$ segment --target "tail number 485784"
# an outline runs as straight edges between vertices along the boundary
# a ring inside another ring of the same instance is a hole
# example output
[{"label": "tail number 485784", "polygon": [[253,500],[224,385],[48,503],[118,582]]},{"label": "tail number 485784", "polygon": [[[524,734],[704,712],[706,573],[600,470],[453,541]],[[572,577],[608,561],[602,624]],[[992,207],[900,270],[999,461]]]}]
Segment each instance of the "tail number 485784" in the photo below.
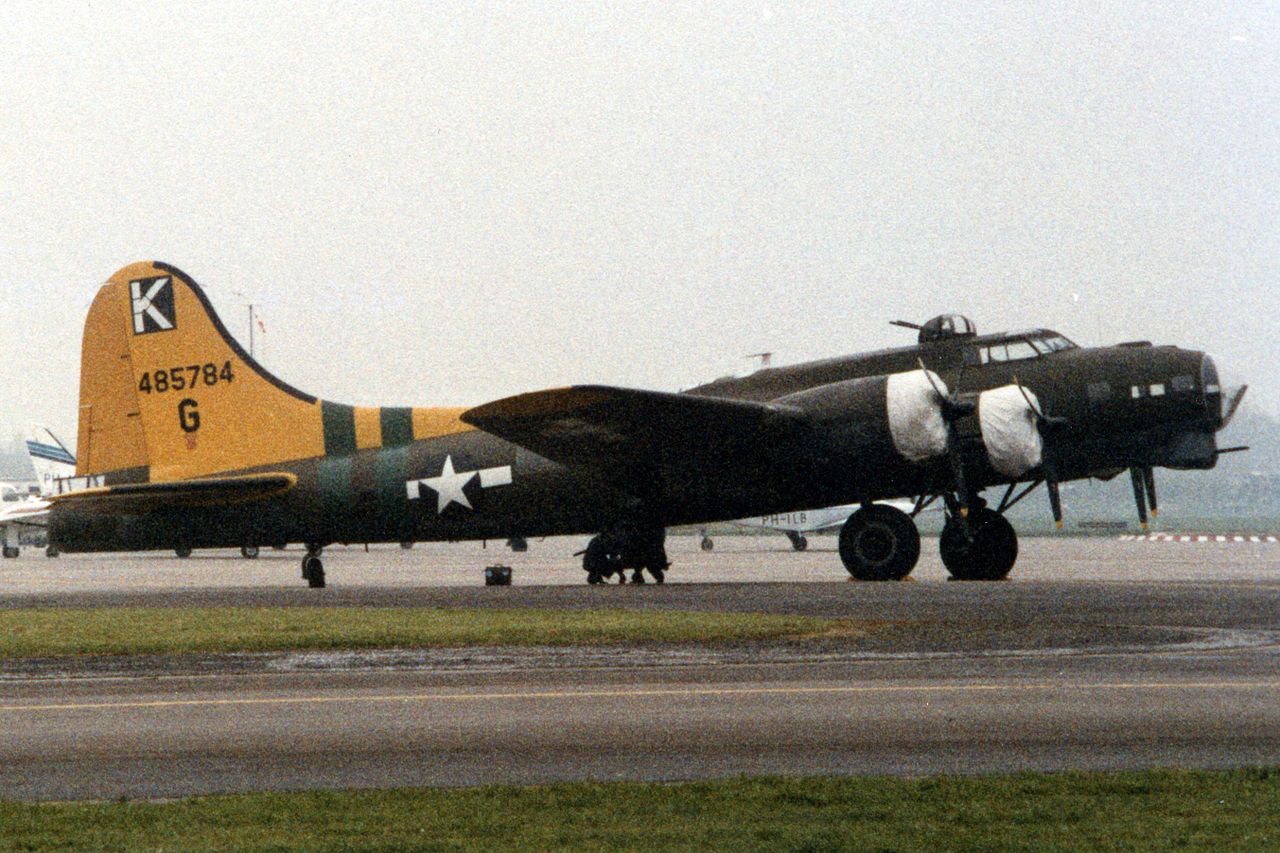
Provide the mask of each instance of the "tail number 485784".
[{"label": "tail number 485784", "polygon": [[232,383],[235,378],[231,363],[228,359],[221,366],[211,363],[174,367],[143,372],[139,380],[138,391],[146,394],[185,390],[201,386],[214,386],[220,383]]}]

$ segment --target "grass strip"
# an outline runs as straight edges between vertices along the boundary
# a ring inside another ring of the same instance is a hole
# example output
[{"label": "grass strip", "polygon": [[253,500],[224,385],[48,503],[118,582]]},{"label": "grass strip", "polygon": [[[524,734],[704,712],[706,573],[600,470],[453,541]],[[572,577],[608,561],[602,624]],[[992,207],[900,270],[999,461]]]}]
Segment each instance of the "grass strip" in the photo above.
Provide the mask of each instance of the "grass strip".
[{"label": "grass strip", "polygon": [[566,645],[649,642],[664,643],[713,642],[796,638],[827,632],[858,633],[856,626],[840,620],[780,615],[619,610],[492,609],[263,607],[127,608],[0,610],[0,658],[84,655],[177,654],[305,650],[455,647],[471,645]]},{"label": "grass strip", "polygon": [[749,779],[681,784],[563,784],[551,786],[264,794],[198,798],[166,803],[60,804],[0,803],[0,850],[491,850],[495,849],[830,850],[1272,850],[1280,848],[1280,769],[1224,771],[1163,771],[921,779]]}]

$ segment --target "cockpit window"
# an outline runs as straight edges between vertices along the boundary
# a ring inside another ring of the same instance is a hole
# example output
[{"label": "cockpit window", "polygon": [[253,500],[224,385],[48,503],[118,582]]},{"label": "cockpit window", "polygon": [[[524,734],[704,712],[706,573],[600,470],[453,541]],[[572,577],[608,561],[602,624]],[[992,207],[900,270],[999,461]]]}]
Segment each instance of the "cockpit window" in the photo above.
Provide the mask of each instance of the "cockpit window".
[{"label": "cockpit window", "polygon": [[1040,354],[1034,346],[1027,340],[1013,340],[1006,342],[990,345],[980,350],[983,363],[998,363],[1036,358]]},{"label": "cockpit window", "polygon": [[1065,337],[1059,334],[1053,333],[1030,339],[1032,343],[1038,351],[1045,354],[1062,350],[1076,348],[1077,345]]}]

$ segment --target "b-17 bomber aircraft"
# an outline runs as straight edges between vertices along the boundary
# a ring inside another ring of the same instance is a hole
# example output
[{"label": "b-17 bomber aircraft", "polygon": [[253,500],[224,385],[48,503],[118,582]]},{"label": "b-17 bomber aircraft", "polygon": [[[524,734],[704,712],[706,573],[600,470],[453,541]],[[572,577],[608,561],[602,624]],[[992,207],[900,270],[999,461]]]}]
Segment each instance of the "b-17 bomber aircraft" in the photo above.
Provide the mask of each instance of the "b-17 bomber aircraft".
[{"label": "b-17 bomber aircraft", "polygon": [[[85,323],[82,357],[77,475],[102,477],[103,487],[52,497],[49,537],[63,552],[309,544],[301,572],[312,587],[325,585],[319,550],[328,543],[453,540],[593,534],[583,556],[589,581],[646,570],[660,583],[667,569],[664,528],[851,503],[861,505],[840,528],[839,557],[853,578],[899,580],[912,572],[921,544],[911,513],[879,502],[910,498],[916,510],[940,499],[947,519],[940,543],[943,564],[957,580],[1003,579],[1015,564],[1018,538],[1003,512],[1042,483],[1060,522],[1059,482],[1130,472],[1140,514],[1156,504],[1152,468],[1209,469],[1220,455],[1214,434],[1228,422],[1244,389],[1224,391],[1213,359],[1202,352],[1142,343],[1084,349],[1049,329],[980,336],[963,316],[945,314],[917,327],[918,345],[769,369],[675,393],[587,385],[532,392],[469,408],[352,407],[307,395],[264,370],[230,336],[199,286],[179,269],[156,261],[121,268],[98,292]],[[994,486],[1005,490],[994,507],[982,494]]]}]

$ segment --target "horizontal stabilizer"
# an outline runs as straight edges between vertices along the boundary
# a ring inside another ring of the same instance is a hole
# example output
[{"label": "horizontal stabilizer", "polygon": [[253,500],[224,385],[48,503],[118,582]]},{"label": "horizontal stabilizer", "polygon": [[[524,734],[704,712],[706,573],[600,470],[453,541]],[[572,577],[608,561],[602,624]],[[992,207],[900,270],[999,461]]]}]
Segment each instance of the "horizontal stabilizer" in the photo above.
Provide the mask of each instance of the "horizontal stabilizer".
[{"label": "horizontal stabilizer", "polygon": [[177,507],[210,507],[238,504],[268,499],[287,492],[296,485],[297,476],[286,471],[227,477],[196,479],[154,483],[124,484],[76,491],[49,497],[52,505],[126,513],[138,513]]},{"label": "horizontal stabilizer", "polygon": [[662,457],[670,454],[713,453],[720,449],[782,437],[802,427],[808,419],[795,407],[755,402],[590,385],[529,393],[505,398],[470,409],[460,416],[463,421],[550,459],[564,463],[594,465],[633,461],[641,457]]}]

